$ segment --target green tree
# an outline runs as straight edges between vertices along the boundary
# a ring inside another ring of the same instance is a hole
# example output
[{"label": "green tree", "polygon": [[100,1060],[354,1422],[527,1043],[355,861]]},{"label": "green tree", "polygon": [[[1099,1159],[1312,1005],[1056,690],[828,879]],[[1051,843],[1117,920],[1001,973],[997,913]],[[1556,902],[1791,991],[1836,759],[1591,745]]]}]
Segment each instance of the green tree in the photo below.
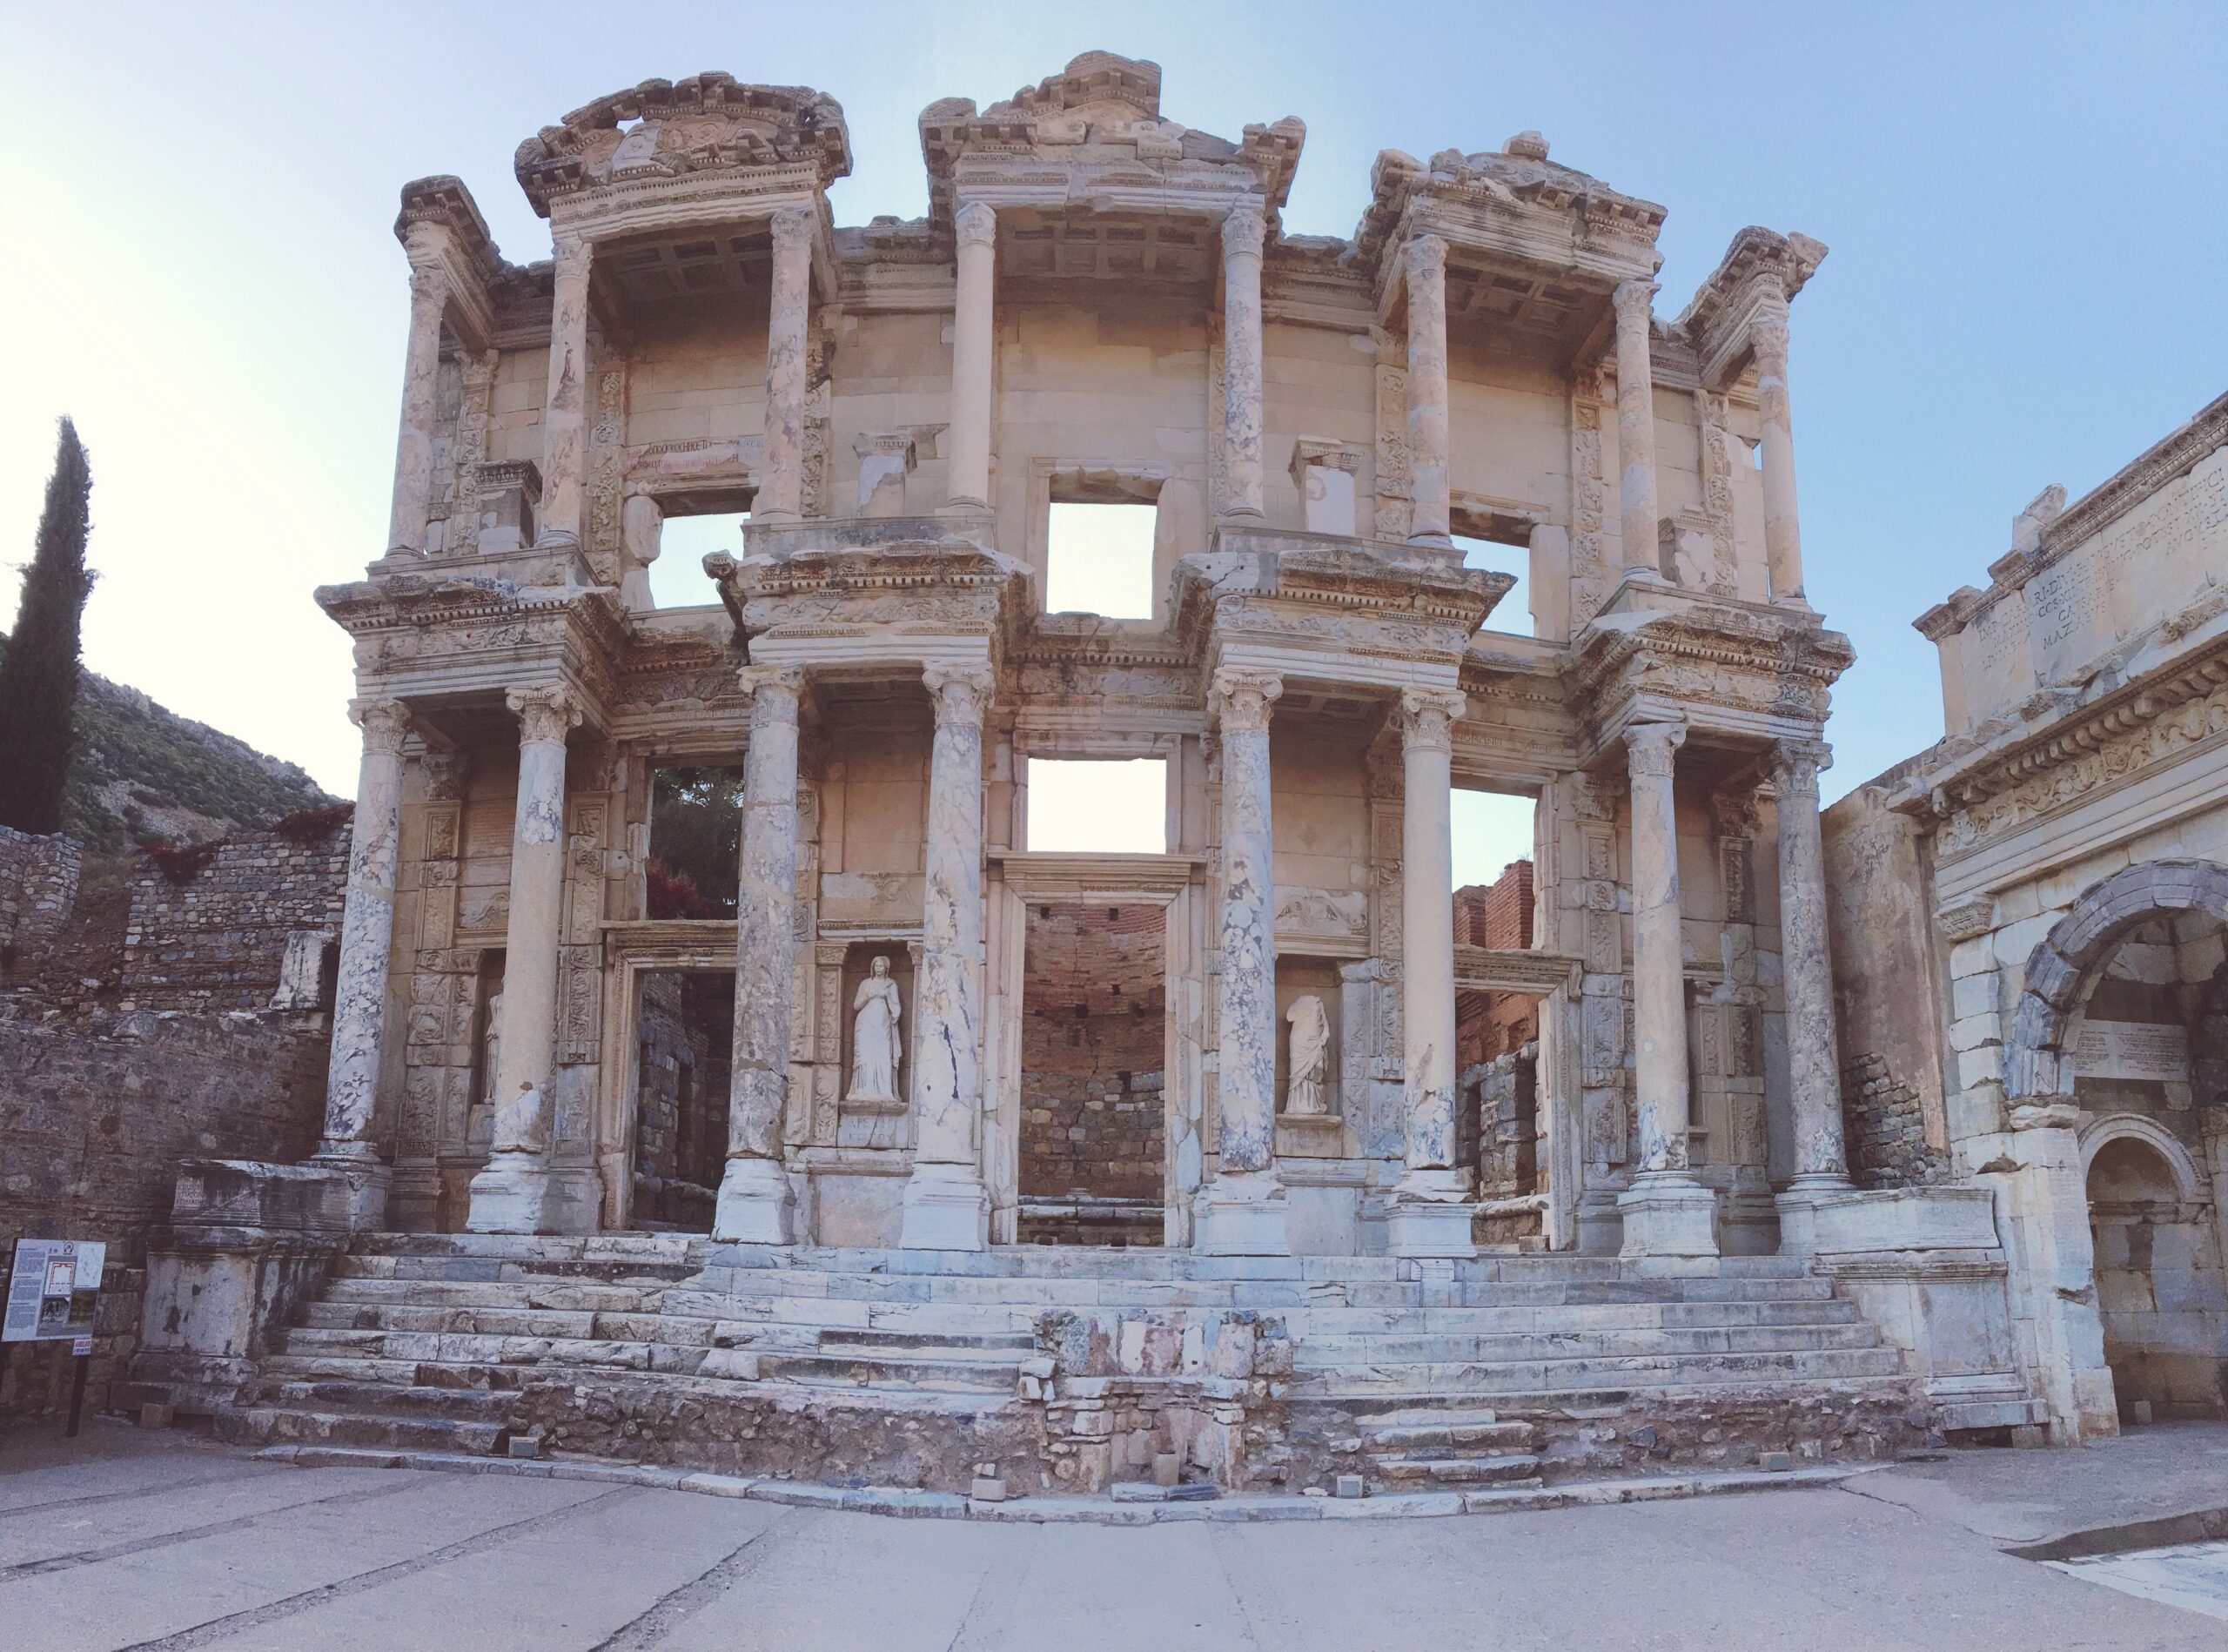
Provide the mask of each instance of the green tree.
[{"label": "green tree", "polygon": [[94,577],[86,567],[91,480],[87,457],[70,419],[60,420],[56,461],[48,483],[33,559],[24,572],[21,601],[10,645],[0,660],[0,824],[44,835],[58,830],[73,742],[73,716],[79,688],[82,614]]}]

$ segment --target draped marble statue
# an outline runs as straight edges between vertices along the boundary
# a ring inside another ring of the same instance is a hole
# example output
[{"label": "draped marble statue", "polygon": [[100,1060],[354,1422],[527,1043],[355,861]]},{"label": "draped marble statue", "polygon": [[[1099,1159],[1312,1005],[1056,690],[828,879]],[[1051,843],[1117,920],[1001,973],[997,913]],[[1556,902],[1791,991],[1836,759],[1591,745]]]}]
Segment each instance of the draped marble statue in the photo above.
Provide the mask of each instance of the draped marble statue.
[{"label": "draped marble statue", "polygon": [[901,1024],[902,1006],[898,986],[890,977],[889,957],[876,955],[856,993],[852,1076],[846,1099],[862,1102],[896,1102],[896,1081],[902,1052]]},{"label": "draped marble statue", "polygon": [[1320,1116],[1327,1112],[1326,1087],[1330,1030],[1323,1004],[1319,998],[1311,994],[1295,999],[1285,1017],[1291,1029],[1288,1050],[1288,1075],[1284,1111],[1290,1115]]}]

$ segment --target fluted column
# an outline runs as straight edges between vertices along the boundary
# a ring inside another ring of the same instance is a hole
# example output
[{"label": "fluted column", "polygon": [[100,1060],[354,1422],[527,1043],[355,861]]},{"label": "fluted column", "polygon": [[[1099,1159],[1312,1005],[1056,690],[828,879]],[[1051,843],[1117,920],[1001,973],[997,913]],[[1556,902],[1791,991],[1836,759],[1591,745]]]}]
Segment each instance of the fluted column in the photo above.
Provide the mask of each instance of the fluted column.
[{"label": "fluted column", "polygon": [[554,292],[546,401],[543,412],[542,494],[537,541],[578,545],[581,538],[592,246],[585,238],[563,235],[554,244]]},{"label": "fluted column", "polygon": [[953,507],[985,507],[989,505],[995,344],[996,212],[990,205],[974,201],[956,213],[956,268],[948,500]]},{"label": "fluted column", "polygon": [[789,207],[774,213],[771,223],[773,252],[767,359],[766,406],[762,451],[764,471],[754,504],[753,517],[790,520],[802,514],[803,494],[803,447],[811,248],[815,225],[814,212],[804,207]]},{"label": "fluted column", "polygon": [[735,989],[731,1061],[728,1154],[716,1204],[714,1236],[726,1241],[788,1245],[792,1237],[790,1191],[782,1157],[793,1028],[795,890],[797,866],[798,719],[803,674],[792,667],[749,666],[740,675],[753,701],[748,747],[738,890]]},{"label": "fluted column", "polygon": [[1448,354],[1446,312],[1446,242],[1433,234],[1412,238],[1405,249],[1408,312],[1408,434],[1413,493],[1411,540],[1445,541],[1451,530]]},{"label": "fluted column", "polygon": [[1803,581],[1788,379],[1788,331],[1787,300],[1774,284],[1749,322],[1757,374],[1765,543],[1771,591],[1774,598],[1802,597]]},{"label": "fluted column", "polygon": [[1464,695],[1452,690],[1410,689],[1402,694],[1398,720],[1404,755],[1401,969],[1405,1054],[1406,1164],[1387,1228],[1391,1249],[1402,1256],[1457,1256],[1473,1253],[1468,1181],[1456,1165],[1456,1013],[1453,958],[1451,782],[1451,729],[1466,708]]},{"label": "fluted column", "polygon": [[1829,756],[1822,743],[1782,741],[1773,754],[1772,776],[1776,798],[1782,974],[1795,1130],[1795,1172],[1793,1183],[1779,1198],[1782,1252],[1807,1252],[1815,1248],[1814,1207],[1819,1199],[1851,1190],[1845,1152],[1836,1031],[1828,937],[1817,775]]},{"label": "fluted column", "polygon": [[338,1165],[374,1166],[379,1158],[370,1138],[376,1102],[393,935],[404,742],[409,729],[409,712],[398,700],[360,701],[350,709],[363,735],[329,1057],[325,1118],[318,1160]]},{"label": "fluted column", "polygon": [[1634,279],[1621,282],[1613,293],[1618,388],[1618,430],[1621,462],[1621,527],[1625,567],[1659,570],[1658,524],[1659,516],[1650,344],[1651,306],[1657,286],[1652,282]]},{"label": "fluted column", "polygon": [[1640,1162],[1631,1189],[1620,1198],[1625,1255],[1715,1256],[1714,1196],[1693,1177],[1689,1161],[1690,1100],[1674,780],[1675,755],[1686,735],[1680,723],[1637,723],[1626,731],[1629,777],[1636,1102]]},{"label": "fluted column", "polygon": [[1276,1004],[1269,728],[1272,706],[1282,691],[1282,679],[1273,673],[1226,668],[1215,672],[1213,685],[1221,751],[1221,845],[1224,892],[1219,930],[1221,967],[1218,979],[1219,1170],[1214,1182],[1198,1197],[1198,1248],[1218,1254],[1286,1254],[1285,1197],[1274,1165]]},{"label": "fluted column", "polygon": [[440,336],[451,290],[446,258],[452,233],[444,224],[421,221],[409,227],[406,245],[410,264],[411,303],[389,534],[389,552],[423,554],[430,513]]},{"label": "fluted column", "polygon": [[1221,239],[1224,265],[1224,514],[1257,518],[1263,515],[1263,323],[1261,299],[1262,262],[1267,221],[1260,206],[1249,203],[1232,208],[1222,221]]},{"label": "fluted column", "polygon": [[923,675],[936,708],[927,816],[923,950],[915,1008],[914,1100],[917,1127],[915,1166],[905,1193],[900,1244],[908,1249],[980,1250],[988,1245],[990,1200],[980,1173],[978,1120],[983,1101],[979,1053],[982,1019],[983,922],[983,722],[995,680],[987,664],[930,668]]},{"label": "fluted column", "polygon": [[468,1226],[475,1232],[533,1233],[547,1231],[550,1091],[554,1075],[560,920],[563,889],[566,742],[570,730],[582,721],[582,706],[571,690],[560,685],[509,690],[506,702],[520,722],[520,766],[512,853],[500,1040],[500,1064],[495,1081],[491,1159],[472,1182]]}]

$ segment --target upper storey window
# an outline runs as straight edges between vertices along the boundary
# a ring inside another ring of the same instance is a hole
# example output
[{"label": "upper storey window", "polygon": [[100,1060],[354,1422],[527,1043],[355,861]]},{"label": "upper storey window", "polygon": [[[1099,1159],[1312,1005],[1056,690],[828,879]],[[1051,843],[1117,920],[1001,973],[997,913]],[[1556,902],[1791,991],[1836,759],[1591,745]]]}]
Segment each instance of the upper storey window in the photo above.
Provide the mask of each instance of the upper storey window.
[{"label": "upper storey window", "polygon": [[1451,511],[1453,547],[1462,555],[1464,567],[1513,574],[1518,582],[1497,604],[1486,621],[1486,629],[1517,635],[1531,635],[1534,629],[1529,609],[1529,523],[1490,508],[1468,508],[1458,503]]},{"label": "upper storey window", "polygon": [[1157,507],[1141,503],[1055,502],[1050,505],[1044,591],[1046,611],[1085,613],[1112,618],[1151,618],[1153,612],[1153,570]]},{"label": "upper storey window", "polygon": [[697,514],[681,514],[685,507],[668,505],[657,527],[657,554],[648,567],[649,591],[654,606],[658,609],[705,606],[719,601],[717,590],[701,567],[703,556],[715,552],[741,555],[744,527],[749,520],[748,511],[722,510]]}]

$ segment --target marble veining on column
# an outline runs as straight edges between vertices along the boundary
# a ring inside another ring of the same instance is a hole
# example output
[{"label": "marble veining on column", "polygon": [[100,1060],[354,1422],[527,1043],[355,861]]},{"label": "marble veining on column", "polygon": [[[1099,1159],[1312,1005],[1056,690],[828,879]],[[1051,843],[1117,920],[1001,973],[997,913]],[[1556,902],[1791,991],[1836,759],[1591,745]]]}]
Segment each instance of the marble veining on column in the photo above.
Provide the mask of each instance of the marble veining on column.
[{"label": "marble veining on column", "polygon": [[1266,219],[1260,207],[1250,202],[1231,208],[1220,226],[1225,273],[1224,357],[1225,371],[1224,446],[1225,458],[1224,508],[1226,514],[1258,518],[1263,513],[1263,391],[1261,275]]},{"label": "marble veining on column", "polygon": [[407,708],[396,700],[359,702],[350,712],[364,733],[339,950],[321,1158],[361,1159],[375,1157],[369,1139],[380,1070],[379,1037],[384,1021],[393,937],[405,740],[410,728]]}]

